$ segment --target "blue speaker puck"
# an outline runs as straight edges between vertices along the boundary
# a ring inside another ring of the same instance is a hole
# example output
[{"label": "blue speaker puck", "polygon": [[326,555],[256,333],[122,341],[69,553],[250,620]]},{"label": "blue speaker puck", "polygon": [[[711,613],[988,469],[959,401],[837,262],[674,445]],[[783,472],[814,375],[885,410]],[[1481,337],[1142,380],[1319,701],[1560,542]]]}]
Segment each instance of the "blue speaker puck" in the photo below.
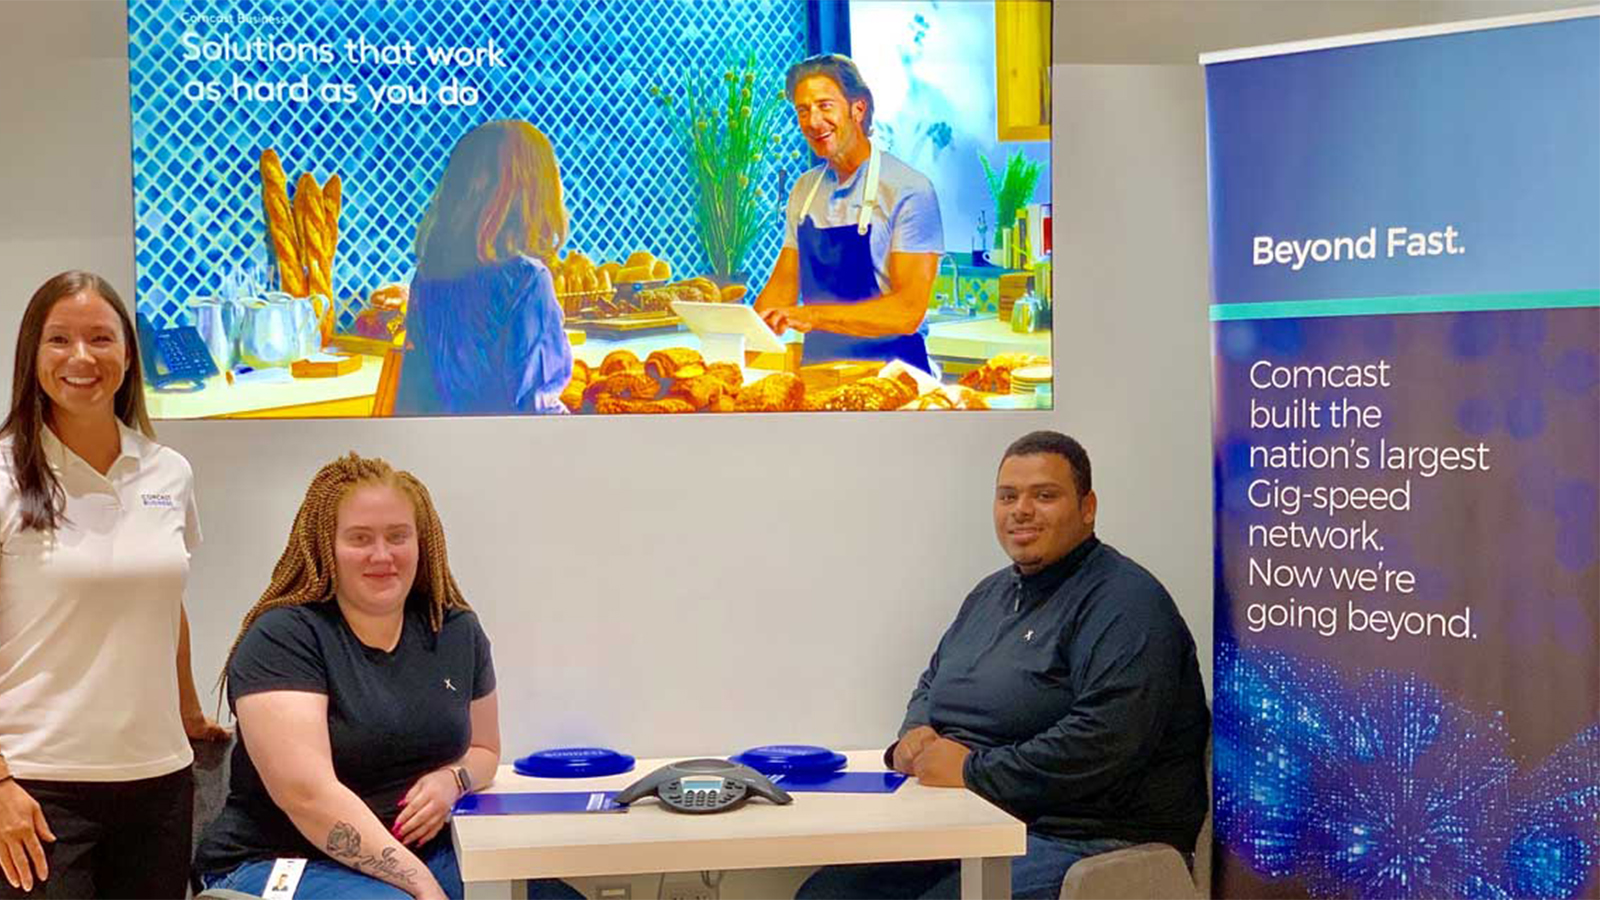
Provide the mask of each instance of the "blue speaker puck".
[{"label": "blue speaker puck", "polygon": [[596,747],[563,747],[539,751],[514,760],[514,770],[521,775],[535,777],[558,778],[576,778],[604,776],[628,772],[634,768],[635,760],[633,756],[606,748]]},{"label": "blue speaker puck", "polygon": [[846,757],[825,747],[806,745],[769,745],[752,748],[732,757],[731,761],[745,765],[767,775],[782,774],[798,776],[826,774],[842,768],[846,765]]}]

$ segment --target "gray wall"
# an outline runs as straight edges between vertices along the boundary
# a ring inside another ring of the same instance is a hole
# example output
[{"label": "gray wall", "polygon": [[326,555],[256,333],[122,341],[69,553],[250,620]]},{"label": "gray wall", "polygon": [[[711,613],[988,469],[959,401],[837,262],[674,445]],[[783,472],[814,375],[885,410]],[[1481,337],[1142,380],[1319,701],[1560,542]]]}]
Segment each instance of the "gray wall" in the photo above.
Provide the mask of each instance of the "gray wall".
[{"label": "gray wall", "polygon": [[[305,484],[319,464],[350,448],[415,470],[433,489],[450,536],[453,568],[496,642],[507,755],[558,742],[601,742],[651,756],[719,752],[782,739],[870,747],[890,738],[913,680],[969,585],[1005,562],[993,541],[988,502],[996,455],[1011,438],[1034,427],[1056,427],[1082,438],[1095,458],[1101,535],[1146,564],[1169,586],[1194,631],[1208,678],[1211,630],[1208,342],[1204,119],[1198,51],[1551,7],[1549,3],[1058,2],[1054,200],[1059,231],[1056,412],[942,416],[836,415],[632,419],[243,422],[163,422],[160,437],[190,457],[198,476],[206,542],[195,558],[189,598],[196,672],[204,685],[214,679],[242,614],[263,588]],[[30,291],[61,268],[94,268],[125,289],[133,281],[124,9],[119,2],[0,2],[0,334],[12,335]],[[691,628],[703,656],[680,651]],[[9,336],[0,369],[10,372]]]}]

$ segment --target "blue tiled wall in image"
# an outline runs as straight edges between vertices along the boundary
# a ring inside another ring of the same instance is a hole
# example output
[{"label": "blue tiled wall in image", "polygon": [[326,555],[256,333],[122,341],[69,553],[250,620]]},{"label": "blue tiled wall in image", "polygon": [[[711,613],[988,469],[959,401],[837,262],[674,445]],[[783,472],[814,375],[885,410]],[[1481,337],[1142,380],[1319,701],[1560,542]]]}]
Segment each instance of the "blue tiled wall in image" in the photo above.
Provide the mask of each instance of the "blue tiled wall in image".
[{"label": "blue tiled wall in image", "polygon": [[[264,269],[270,257],[261,209],[258,158],[263,147],[276,149],[292,182],[300,172],[342,177],[344,197],[333,280],[348,321],[367,293],[384,283],[410,280],[416,225],[457,138],[477,123],[498,118],[524,118],[549,135],[558,153],[573,228],[567,246],[599,259],[620,259],[641,248],[671,261],[679,275],[708,271],[694,228],[692,189],[682,145],[665,124],[647,89],[701,68],[711,77],[730,52],[750,50],[778,85],[783,69],[806,52],[806,13],[802,0],[552,0],[544,2],[467,2],[455,0],[214,2],[210,0],[131,0],[129,25],[137,304],[161,326],[178,324],[189,297],[216,293],[239,265]],[[504,48],[506,67],[457,69],[423,66],[185,61],[183,36],[340,44],[363,37],[371,44],[495,45]],[[185,100],[184,85],[195,80],[228,82],[235,77],[249,81],[342,81],[358,85],[363,100],[354,104]],[[391,82],[437,86],[452,76],[482,91],[476,107],[408,106],[372,110],[366,86]],[[782,243],[781,215],[775,201],[772,225],[755,244],[747,267],[755,280],[764,278]],[[789,181],[810,162],[797,133],[786,134],[785,175]],[[767,195],[776,195],[779,175],[774,171]]]}]

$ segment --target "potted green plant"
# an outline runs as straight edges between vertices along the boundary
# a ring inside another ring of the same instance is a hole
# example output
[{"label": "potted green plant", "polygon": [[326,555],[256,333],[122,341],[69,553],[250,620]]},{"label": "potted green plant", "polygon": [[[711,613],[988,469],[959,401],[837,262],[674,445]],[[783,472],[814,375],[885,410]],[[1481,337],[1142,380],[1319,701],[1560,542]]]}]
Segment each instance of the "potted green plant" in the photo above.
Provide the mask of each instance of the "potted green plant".
[{"label": "potted green plant", "polygon": [[715,277],[724,282],[741,278],[750,248],[765,227],[771,226],[771,203],[761,185],[777,152],[783,95],[758,68],[752,52],[741,61],[731,58],[716,78],[685,73],[678,87],[648,89],[683,144],[696,193],[696,229]]},{"label": "potted green plant", "polygon": [[1003,173],[996,173],[987,159],[980,150],[979,155],[984,173],[996,210],[994,248],[1002,247],[1004,230],[1015,222],[1017,211],[1031,202],[1043,167],[1041,163],[1028,159],[1019,151],[1014,151],[1008,158]]}]

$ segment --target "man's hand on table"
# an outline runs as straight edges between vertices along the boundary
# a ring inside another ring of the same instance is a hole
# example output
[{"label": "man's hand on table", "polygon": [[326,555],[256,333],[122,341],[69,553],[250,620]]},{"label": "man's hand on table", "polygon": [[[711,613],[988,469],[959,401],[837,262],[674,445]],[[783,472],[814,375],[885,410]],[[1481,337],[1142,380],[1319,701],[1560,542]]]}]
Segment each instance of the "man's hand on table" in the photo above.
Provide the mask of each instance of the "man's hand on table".
[{"label": "man's hand on table", "polygon": [[[964,787],[963,768],[965,760],[970,752],[969,748],[953,740],[937,737],[926,745],[913,759],[911,773],[924,785],[939,787]],[[895,758],[898,765],[898,751]]]},{"label": "man's hand on table", "polygon": [[895,747],[893,755],[893,769],[908,775],[914,774],[913,764],[915,759],[927,745],[938,739],[937,733],[930,727],[924,725],[912,729],[900,738]]}]

